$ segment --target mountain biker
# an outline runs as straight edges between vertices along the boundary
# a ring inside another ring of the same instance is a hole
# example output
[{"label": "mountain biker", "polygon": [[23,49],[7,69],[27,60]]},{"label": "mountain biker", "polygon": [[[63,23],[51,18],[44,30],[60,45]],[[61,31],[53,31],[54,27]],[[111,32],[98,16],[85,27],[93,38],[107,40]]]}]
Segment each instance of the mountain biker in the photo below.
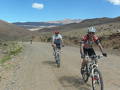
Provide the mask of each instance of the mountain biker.
[{"label": "mountain biker", "polygon": [[53,36],[52,37],[52,45],[54,52],[55,50],[56,47],[61,50],[61,47],[64,46],[62,37],[59,31],[55,31]]},{"label": "mountain biker", "polygon": [[81,73],[82,75],[83,69],[84,67],[87,62],[85,59],[85,56],[88,55],[89,56],[96,55],[94,50],[93,47],[93,43],[96,43],[100,49],[100,50],[103,55],[103,56],[107,56],[107,55],[103,50],[103,48],[98,37],[95,35],[96,30],[95,27],[92,27],[88,28],[88,33],[84,36],[83,37],[80,44],[80,49],[81,57],[83,60],[82,59]]}]

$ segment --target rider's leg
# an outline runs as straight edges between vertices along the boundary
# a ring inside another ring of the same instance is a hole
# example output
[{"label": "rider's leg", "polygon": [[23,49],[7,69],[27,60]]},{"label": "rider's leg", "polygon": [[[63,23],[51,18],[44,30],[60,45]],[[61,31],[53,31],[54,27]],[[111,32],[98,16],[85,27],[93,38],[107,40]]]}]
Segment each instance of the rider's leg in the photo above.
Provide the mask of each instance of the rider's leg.
[{"label": "rider's leg", "polygon": [[56,44],[57,53],[60,53],[58,54],[56,55],[58,55],[57,57],[56,64],[57,62],[57,67],[60,67],[60,54],[61,47],[60,49],[60,44]]},{"label": "rider's leg", "polygon": [[61,44],[56,44],[56,47],[60,50],[58,51],[62,52],[61,46],[62,48]]},{"label": "rider's leg", "polygon": [[[81,67],[81,75],[84,71],[84,68],[88,61],[84,58],[86,57],[82,58]],[[88,54],[88,50],[84,48],[84,55],[86,56]]]},{"label": "rider's leg", "polygon": [[93,48],[91,48],[88,50],[88,54],[89,56],[96,55],[96,54]]},{"label": "rider's leg", "polygon": [[87,63],[87,61],[84,57],[82,61],[82,67],[81,65],[82,69]]},{"label": "rider's leg", "polygon": [[88,61],[84,58],[83,58],[81,66],[81,75],[84,71],[84,68]]},{"label": "rider's leg", "polygon": [[[89,56],[96,56],[96,54],[93,48],[91,48],[88,53]],[[92,60],[96,58],[93,58],[95,57],[91,58]],[[95,60],[96,62],[97,64],[97,60]]]},{"label": "rider's leg", "polygon": [[56,44],[54,44],[53,49],[53,54],[55,57],[55,52]]}]

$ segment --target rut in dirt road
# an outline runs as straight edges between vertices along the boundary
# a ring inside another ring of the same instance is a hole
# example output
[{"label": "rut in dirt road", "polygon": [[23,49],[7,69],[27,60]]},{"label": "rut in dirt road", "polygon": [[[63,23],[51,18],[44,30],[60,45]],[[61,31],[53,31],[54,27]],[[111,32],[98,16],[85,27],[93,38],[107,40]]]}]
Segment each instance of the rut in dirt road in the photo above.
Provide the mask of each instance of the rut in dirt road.
[{"label": "rut in dirt road", "polygon": [[[63,50],[61,63],[61,67],[59,68],[57,68],[53,55],[53,52],[50,44],[42,43],[35,43],[35,42],[32,44],[25,44],[25,50],[23,55],[23,59],[21,61],[20,65],[20,69],[17,70],[11,80],[15,80],[14,84],[11,84],[3,90],[90,90],[91,86],[91,81],[89,80],[90,81],[86,84],[83,83],[80,73],[80,59],[79,48],[71,47],[64,47]],[[103,78],[104,82],[105,90],[120,90],[120,79],[119,74],[120,76],[120,69],[119,71],[120,66],[119,57],[114,55],[109,55],[109,57],[104,60],[101,60],[99,63],[99,67],[102,73]]]}]

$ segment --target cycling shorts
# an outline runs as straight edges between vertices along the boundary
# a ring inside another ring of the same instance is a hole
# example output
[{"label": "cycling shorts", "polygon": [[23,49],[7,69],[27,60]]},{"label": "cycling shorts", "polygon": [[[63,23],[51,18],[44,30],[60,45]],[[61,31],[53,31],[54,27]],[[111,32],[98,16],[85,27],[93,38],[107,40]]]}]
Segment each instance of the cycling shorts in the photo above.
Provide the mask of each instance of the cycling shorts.
[{"label": "cycling shorts", "polygon": [[61,44],[56,44],[56,47],[59,49],[61,49]]},{"label": "cycling shorts", "polygon": [[85,56],[88,55],[89,56],[96,55],[94,49],[92,48],[83,48]]}]

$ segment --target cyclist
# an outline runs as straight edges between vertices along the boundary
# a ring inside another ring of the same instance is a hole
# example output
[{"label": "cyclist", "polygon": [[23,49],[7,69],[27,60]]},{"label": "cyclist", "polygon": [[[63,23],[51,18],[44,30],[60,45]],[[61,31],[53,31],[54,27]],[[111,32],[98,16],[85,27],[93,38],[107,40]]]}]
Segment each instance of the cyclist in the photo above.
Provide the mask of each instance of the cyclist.
[{"label": "cyclist", "polygon": [[53,36],[52,37],[52,45],[54,52],[55,50],[56,47],[61,50],[61,47],[64,46],[62,37],[59,31],[55,31]]},{"label": "cyclist", "polygon": [[81,73],[82,75],[83,69],[84,67],[87,62],[85,59],[85,56],[88,55],[89,56],[96,55],[94,50],[93,47],[93,43],[96,43],[100,49],[101,53],[102,51],[103,56],[107,56],[107,55],[103,50],[103,48],[98,37],[95,35],[96,30],[95,27],[92,27],[88,28],[88,33],[84,36],[83,37],[80,44],[80,49],[81,57],[83,60],[82,59]]}]

